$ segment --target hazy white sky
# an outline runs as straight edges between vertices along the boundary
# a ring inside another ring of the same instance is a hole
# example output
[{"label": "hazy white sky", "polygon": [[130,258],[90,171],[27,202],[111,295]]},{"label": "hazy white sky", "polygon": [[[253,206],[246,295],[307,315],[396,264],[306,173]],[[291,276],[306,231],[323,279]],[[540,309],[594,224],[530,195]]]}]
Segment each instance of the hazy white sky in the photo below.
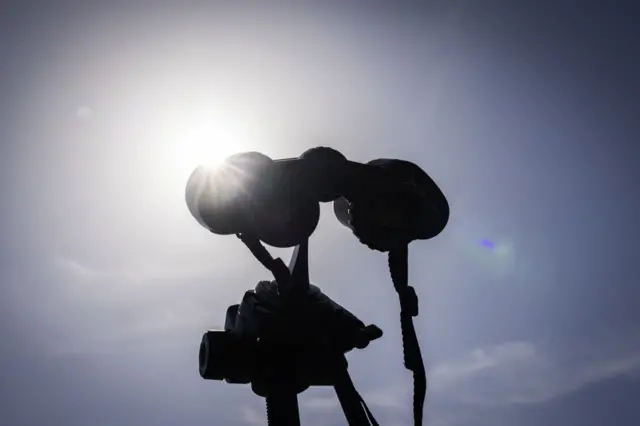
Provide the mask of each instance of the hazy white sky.
[{"label": "hazy white sky", "polygon": [[[638,120],[632,114],[637,96],[637,44],[628,12],[569,1],[517,3],[491,0],[406,4],[321,2],[292,5],[175,2],[20,4],[0,12],[1,89],[0,112],[0,303],[1,373],[0,423],[15,426],[34,424],[120,426],[187,424],[249,425],[266,423],[261,400],[246,387],[206,382],[197,375],[197,349],[203,330],[222,325],[226,308],[268,275],[236,238],[211,236],[192,219],[184,203],[184,184],[196,163],[242,150],[259,150],[274,158],[298,155],[311,146],[330,145],[358,162],[391,156],[417,162],[439,183],[451,203],[451,223],[438,238],[411,246],[411,281],[420,294],[422,310],[417,325],[431,379],[426,413],[430,425],[538,424],[561,425],[636,424],[639,418],[630,401],[639,395],[640,346],[637,275],[639,202],[636,193]],[[311,242],[311,273],[314,283],[361,318],[384,329],[385,337],[349,358],[354,379],[382,425],[409,424],[411,381],[402,364],[397,302],[383,255],[369,251],[339,225],[328,204]],[[301,396],[303,425],[345,424],[337,402],[328,390],[310,390]],[[496,243],[493,251],[481,245],[484,238]]]}]

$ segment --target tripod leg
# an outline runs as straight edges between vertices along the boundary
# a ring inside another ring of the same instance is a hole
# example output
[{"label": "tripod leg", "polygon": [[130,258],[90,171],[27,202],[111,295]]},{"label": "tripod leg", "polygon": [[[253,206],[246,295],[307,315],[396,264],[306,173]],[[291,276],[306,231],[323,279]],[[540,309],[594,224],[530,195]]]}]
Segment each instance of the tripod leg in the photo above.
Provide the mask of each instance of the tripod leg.
[{"label": "tripod leg", "polygon": [[296,392],[276,391],[266,397],[268,426],[300,426],[299,410],[297,396]]},{"label": "tripod leg", "polygon": [[346,417],[349,426],[370,426],[371,423],[362,403],[360,396],[355,388],[346,368],[340,370],[340,372],[336,375],[334,387],[338,398]]}]

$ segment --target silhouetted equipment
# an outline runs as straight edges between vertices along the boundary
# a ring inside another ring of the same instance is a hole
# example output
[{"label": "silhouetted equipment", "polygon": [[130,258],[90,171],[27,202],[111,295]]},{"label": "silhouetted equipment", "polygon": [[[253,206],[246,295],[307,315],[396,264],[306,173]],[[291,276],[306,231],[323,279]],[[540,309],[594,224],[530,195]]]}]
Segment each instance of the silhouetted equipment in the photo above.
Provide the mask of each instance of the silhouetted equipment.
[{"label": "silhouetted equipment", "polygon": [[[308,240],[318,224],[320,212],[319,203],[333,201],[336,217],[364,244],[372,249],[388,253],[390,273],[401,303],[401,322],[405,366],[414,374],[414,422],[421,425],[426,385],[426,375],[412,320],[418,313],[418,301],[414,288],[408,285],[408,244],[415,240],[433,238],[445,228],[449,215],[449,207],[445,197],[433,180],[418,166],[410,162],[392,159],[378,159],[365,164],[349,161],[339,152],[329,148],[319,147],[308,150],[298,158],[275,160],[254,151],[231,156],[217,168],[197,167],[187,182],[186,199],[190,211],[200,224],[215,234],[238,236],[260,262],[272,273],[274,280],[259,282],[255,289],[246,292],[240,304],[228,307],[224,331],[207,331],[202,338],[199,357],[200,374],[205,379],[250,384],[255,394],[266,398],[269,425],[299,425],[297,395],[311,386],[333,386],[350,425],[378,425],[353,385],[348,373],[345,353],[355,348],[364,348],[372,341],[382,336],[382,331],[374,325],[368,326],[309,283],[308,262]],[[289,266],[271,256],[262,243],[277,247],[296,247]]]}]

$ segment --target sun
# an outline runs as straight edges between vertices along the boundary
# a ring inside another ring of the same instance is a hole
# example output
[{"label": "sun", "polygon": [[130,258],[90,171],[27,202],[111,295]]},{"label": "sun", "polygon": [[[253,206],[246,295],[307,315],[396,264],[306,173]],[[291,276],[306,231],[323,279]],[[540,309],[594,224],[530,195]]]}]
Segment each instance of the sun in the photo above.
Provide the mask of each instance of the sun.
[{"label": "sun", "polygon": [[180,179],[185,181],[194,169],[201,165],[212,167],[220,165],[227,157],[240,152],[255,150],[258,136],[254,133],[254,128],[247,122],[227,115],[217,114],[197,114],[191,117],[177,119],[173,121],[170,132],[171,136],[166,151],[166,161]]}]

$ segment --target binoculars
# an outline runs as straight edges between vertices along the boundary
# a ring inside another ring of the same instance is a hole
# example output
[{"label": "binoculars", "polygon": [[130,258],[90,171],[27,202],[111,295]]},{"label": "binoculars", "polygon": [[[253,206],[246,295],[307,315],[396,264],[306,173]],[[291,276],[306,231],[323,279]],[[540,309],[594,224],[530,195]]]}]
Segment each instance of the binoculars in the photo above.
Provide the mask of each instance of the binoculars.
[{"label": "binoculars", "polygon": [[339,222],[350,229],[360,241],[373,249],[385,252],[419,239],[429,239],[439,234],[448,223],[449,207],[446,199],[439,187],[420,167],[411,162],[395,159],[376,159],[365,164],[348,160],[338,151],[324,146],[307,150],[299,157],[274,160],[259,152],[246,152],[230,156],[218,167],[198,166],[189,177],[186,188],[186,202],[191,213],[200,224],[211,232],[221,235],[249,235],[271,246],[283,248],[296,246],[307,240],[315,230],[319,221],[321,202],[333,202],[334,212]]}]

